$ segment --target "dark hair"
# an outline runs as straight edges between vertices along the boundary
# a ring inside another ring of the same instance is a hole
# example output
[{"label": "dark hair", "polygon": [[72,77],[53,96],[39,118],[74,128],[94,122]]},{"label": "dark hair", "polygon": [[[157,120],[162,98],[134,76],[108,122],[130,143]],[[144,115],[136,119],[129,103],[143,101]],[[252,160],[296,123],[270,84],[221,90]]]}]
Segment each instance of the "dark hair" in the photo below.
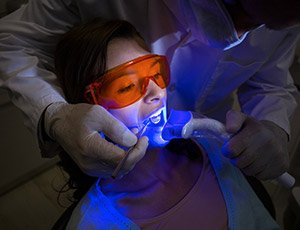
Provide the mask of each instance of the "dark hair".
[{"label": "dark hair", "polygon": [[[94,81],[106,71],[106,65],[107,49],[109,42],[116,38],[133,39],[143,48],[148,51],[150,51],[143,39],[137,31],[129,22],[122,20],[105,20],[101,18],[96,18],[88,22],[76,26],[62,36],[61,40],[58,42],[55,53],[55,72],[65,95],[67,101],[72,104],[85,102],[83,95],[86,86]],[[77,201],[84,195],[96,179],[83,173],[77,165],[64,150],[59,154],[60,158],[60,166],[70,175],[66,186],[71,189],[76,189],[72,197]]]},{"label": "dark hair", "polygon": [[55,72],[64,92],[66,99],[69,103],[80,103],[85,101],[83,97],[84,90],[87,85],[91,83],[105,72],[106,68],[106,64],[107,48],[110,41],[117,38],[133,39],[143,48],[148,51],[150,51],[144,40],[133,26],[129,22],[122,20],[112,20],[108,21],[101,18],[96,18],[91,21],[74,27],[62,37],[57,46],[55,54]]}]

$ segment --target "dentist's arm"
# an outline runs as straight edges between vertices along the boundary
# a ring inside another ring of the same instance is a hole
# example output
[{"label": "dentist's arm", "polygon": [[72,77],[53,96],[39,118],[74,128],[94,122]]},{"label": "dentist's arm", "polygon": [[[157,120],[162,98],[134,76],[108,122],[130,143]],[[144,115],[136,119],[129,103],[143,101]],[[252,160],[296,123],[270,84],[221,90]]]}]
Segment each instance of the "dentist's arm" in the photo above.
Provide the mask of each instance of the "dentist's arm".
[{"label": "dentist's arm", "polygon": [[272,179],[280,175],[288,169],[289,161],[287,143],[290,133],[290,126],[289,121],[297,105],[295,97],[298,93],[291,76],[289,72],[289,68],[293,60],[295,45],[299,38],[299,28],[292,29],[280,32],[282,39],[273,47],[272,54],[263,62],[261,66],[238,90],[238,97],[240,104],[242,113],[234,112],[227,113],[226,130],[234,135],[228,143],[223,148],[225,155],[232,159],[232,162],[242,169],[247,175],[255,176],[260,179]]},{"label": "dentist's arm", "polygon": [[63,147],[84,172],[90,175],[105,177],[110,175],[125,151],[102,138],[98,132],[102,132],[116,143],[127,147],[137,144],[124,167],[124,171],[129,170],[143,155],[147,146],[147,141],[141,140],[137,143],[136,137],[119,122],[98,106],[84,105],[71,105],[66,103],[61,89],[53,72],[53,55],[58,39],[75,24],[80,22],[81,18],[75,1],[47,0],[31,1],[20,9],[0,20],[0,87],[8,90],[12,101],[25,114],[25,124],[33,134],[39,133],[39,141],[43,156],[50,157],[56,154],[57,146]]},{"label": "dentist's arm", "polygon": [[25,117],[25,124],[33,134],[37,134],[37,125],[43,111],[50,103],[57,102],[65,102],[64,96],[53,71],[53,56],[56,44],[62,34],[69,30],[74,24],[79,22],[80,18],[75,6],[72,1],[44,0],[30,2],[16,11],[0,19],[0,87],[8,90],[11,100],[23,113]]}]

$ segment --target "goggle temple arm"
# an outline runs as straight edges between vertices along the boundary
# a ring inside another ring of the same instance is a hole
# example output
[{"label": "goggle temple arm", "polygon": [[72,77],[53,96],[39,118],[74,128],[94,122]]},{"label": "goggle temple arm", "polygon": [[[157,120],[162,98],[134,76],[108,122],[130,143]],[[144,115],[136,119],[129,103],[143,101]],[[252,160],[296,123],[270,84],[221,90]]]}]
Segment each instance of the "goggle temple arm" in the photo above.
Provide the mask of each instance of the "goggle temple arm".
[{"label": "goggle temple arm", "polygon": [[[98,82],[95,82],[91,84],[88,87],[88,88],[85,93],[85,97],[90,103],[95,104],[99,104],[99,102],[96,95],[96,92],[98,92],[102,84]],[[90,94],[91,98],[87,95]],[[93,100],[90,100],[91,99]]]}]

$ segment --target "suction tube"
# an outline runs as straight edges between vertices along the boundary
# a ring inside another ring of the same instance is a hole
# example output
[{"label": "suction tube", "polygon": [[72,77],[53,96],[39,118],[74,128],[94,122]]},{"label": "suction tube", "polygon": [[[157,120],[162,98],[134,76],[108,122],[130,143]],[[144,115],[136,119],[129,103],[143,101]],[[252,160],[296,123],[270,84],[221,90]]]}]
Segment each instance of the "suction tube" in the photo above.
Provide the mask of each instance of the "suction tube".
[{"label": "suction tube", "polygon": [[[187,138],[194,137],[213,138],[218,140],[223,143],[231,138],[231,134],[227,133],[224,124],[216,120],[208,118],[203,116],[195,115],[189,111],[183,111],[171,110],[170,115],[162,131],[162,138],[167,141],[168,141],[174,138]],[[292,188],[295,182],[295,178],[288,173],[286,172],[274,180],[284,187],[288,188]]]}]

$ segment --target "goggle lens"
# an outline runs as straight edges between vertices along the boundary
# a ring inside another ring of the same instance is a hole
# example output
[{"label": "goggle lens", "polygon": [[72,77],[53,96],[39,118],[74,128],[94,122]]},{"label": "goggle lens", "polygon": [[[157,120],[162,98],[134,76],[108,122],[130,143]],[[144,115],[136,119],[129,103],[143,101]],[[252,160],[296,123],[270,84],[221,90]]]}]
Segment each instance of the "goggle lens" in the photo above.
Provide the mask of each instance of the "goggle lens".
[{"label": "goggle lens", "polygon": [[150,80],[153,80],[162,90],[168,86],[170,79],[170,72],[168,63],[166,57],[164,56],[150,54],[135,59],[118,66],[108,71],[94,82],[87,86],[85,93],[85,97],[88,102],[92,104],[98,104],[108,109],[115,109],[125,107],[139,100],[146,92]]}]

